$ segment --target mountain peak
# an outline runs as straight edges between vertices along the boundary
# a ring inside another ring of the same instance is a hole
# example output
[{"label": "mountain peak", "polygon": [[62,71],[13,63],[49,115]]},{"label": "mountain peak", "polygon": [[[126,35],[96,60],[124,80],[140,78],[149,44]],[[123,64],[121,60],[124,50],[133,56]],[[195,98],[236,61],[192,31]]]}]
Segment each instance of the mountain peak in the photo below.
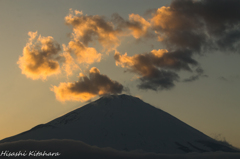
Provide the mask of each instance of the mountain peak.
[{"label": "mountain peak", "polygon": [[101,99],[94,101],[96,102],[106,100],[106,101],[115,100],[129,100],[129,101],[133,100],[131,101],[140,100],[139,98],[129,95],[123,94],[119,94],[121,95],[105,95],[100,98]]},{"label": "mountain peak", "polygon": [[204,152],[216,150],[232,151],[232,149],[219,143],[195,129],[169,114],[144,102],[138,98],[123,94],[119,95],[110,95],[104,96],[97,100],[68,113],[45,124],[39,125],[32,129],[21,134],[5,139],[0,142],[4,142],[28,139],[42,140],[51,139],[68,139],[79,140],[91,145],[95,145],[99,147],[111,147],[118,150],[142,150],[147,152],[168,153]]}]

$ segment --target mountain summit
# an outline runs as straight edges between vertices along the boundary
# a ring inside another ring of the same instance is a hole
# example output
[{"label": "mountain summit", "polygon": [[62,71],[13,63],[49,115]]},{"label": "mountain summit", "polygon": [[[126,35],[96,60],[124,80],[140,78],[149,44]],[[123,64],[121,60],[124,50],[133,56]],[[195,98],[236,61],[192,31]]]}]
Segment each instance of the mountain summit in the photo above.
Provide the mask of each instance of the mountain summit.
[{"label": "mountain summit", "polygon": [[111,147],[118,150],[136,150],[148,152],[165,153],[176,153],[199,152],[219,151],[234,152],[235,150],[230,146],[214,140],[169,114],[144,102],[138,98],[126,95],[109,95],[101,98],[51,121],[45,124],[39,125],[27,131],[12,137],[1,140],[0,143],[21,140],[33,139],[37,140],[60,139],[70,139],[82,141],[90,145],[94,145],[100,147]]}]

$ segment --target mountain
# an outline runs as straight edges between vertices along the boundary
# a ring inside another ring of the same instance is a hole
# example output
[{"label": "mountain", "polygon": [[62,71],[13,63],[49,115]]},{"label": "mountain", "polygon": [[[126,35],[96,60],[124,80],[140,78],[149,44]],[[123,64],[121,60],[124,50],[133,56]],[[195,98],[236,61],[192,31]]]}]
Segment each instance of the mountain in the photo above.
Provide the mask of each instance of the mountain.
[{"label": "mountain", "polygon": [[87,144],[102,147],[111,147],[117,150],[135,150],[148,152],[165,153],[173,154],[177,153],[200,152],[218,151],[235,152],[236,150],[230,146],[221,142],[216,141],[167,113],[144,102],[138,98],[126,95],[109,95],[101,98],[97,100],[44,124],[39,125],[23,133],[1,140],[0,143],[22,140],[32,139],[37,140],[60,139],[66,139],[79,140]]}]

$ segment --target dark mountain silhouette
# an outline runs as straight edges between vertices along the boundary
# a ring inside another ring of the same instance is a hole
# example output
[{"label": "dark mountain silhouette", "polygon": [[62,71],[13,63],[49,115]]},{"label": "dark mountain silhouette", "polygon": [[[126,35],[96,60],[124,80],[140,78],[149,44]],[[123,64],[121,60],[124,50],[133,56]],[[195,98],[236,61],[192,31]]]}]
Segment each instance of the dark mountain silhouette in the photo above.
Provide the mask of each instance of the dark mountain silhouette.
[{"label": "dark mountain silhouette", "polygon": [[165,153],[173,154],[177,153],[200,152],[220,151],[231,152],[237,152],[237,150],[231,146],[217,141],[209,137],[169,114],[144,102],[138,98],[126,95],[112,95],[108,96],[105,96],[97,100],[44,124],[39,125],[23,133],[1,140],[0,143],[31,139],[38,140],[61,139],[79,140],[89,145],[101,147],[110,147],[119,150],[124,150],[128,151],[132,150],[136,150],[148,152]]}]

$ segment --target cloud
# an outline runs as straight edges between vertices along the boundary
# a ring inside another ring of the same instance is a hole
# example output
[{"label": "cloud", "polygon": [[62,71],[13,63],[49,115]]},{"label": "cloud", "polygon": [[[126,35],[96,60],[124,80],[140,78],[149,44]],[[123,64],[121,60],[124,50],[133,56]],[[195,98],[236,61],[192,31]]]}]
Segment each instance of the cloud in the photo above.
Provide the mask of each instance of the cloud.
[{"label": "cloud", "polygon": [[[205,54],[210,51],[215,51],[217,50],[229,52],[239,52],[240,48],[240,1],[232,0],[173,0],[169,6],[165,6],[147,12],[152,14],[148,19],[133,13],[129,14],[129,18],[126,20],[116,13],[112,15],[112,19],[108,21],[105,17],[97,15],[84,15],[82,11],[74,10],[70,10],[69,14],[65,17],[65,23],[73,28],[71,39],[67,46],[63,45],[64,53],[59,56],[60,46],[50,37],[40,37],[36,39],[37,33],[29,33],[30,37],[28,42],[24,49],[23,56],[19,58],[18,64],[24,74],[28,77],[34,79],[40,79],[44,80],[49,76],[60,73],[59,58],[65,59],[61,68],[65,71],[67,75],[71,75],[73,70],[80,69],[78,64],[83,64],[88,67],[95,62],[100,62],[102,58],[102,54],[97,51],[92,45],[96,40],[100,43],[107,53],[113,50],[116,52],[114,56],[117,65],[127,69],[129,71],[135,73],[140,76],[139,80],[138,88],[156,90],[169,89],[175,86],[174,82],[179,81],[178,71],[187,71],[194,74],[188,78],[183,79],[184,82],[191,82],[206,76],[199,72],[192,70],[200,65],[193,57],[197,54]],[[146,38],[153,38],[166,45],[165,49],[153,50],[148,53],[138,54],[131,57],[126,54],[120,55],[116,49],[120,44],[123,36],[132,36],[137,39]],[[90,92],[84,92],[87,94],[73,92],[68,89],[61,89],[70,94],[74,94],[76,98],[65,97],[69,100],[85,100],[102,93],[97,91]],[[71,83],[62,83],[56,88],[68,88]],[[82,76],[81,79],[90,79],[90,77]]]},{"label": "cloud", "polygon": [[[197,22],[197,18],[191,15],[182,15],[180,11],[178,13],[178,10],[172,9],[172,5],[171,3],[170,7],[164,7],[166,6],[157,9],[151,20],[151,23],[153,28],[156,32],[158,35],[158,40],[163,42],[168,45],[168,48],[186,49],[200,50],[202,45],[205,41],[205,38],[203,30],[199,30],[195,32],[194,28],[197,28],[202,25],[198,20]],[[173,3],[175,2],[174,0]]]},{"label": "cloud", "polygon": [[65,17],[65,21],[67,25],[71,25],[73,28],[73,32],[70,41],[67,46],[63,44],[64,52],[63,56],[65,57],[65,64],[64,62],[63,67],[67,75],[72,75],[73,70],[80,69],[76,63],[80,64],[88,68],[90,64],[92,64],[96,62],[100,62],[102,58],[102,54],[97,52],[95,48],[88,46],[91,41],[98,40],[103,46],[109,50],[111,50],[110,46],[114,45],[118,46],[118,42],[119,42],[117,38],[114,34],[113,26],[110,22],[106,22],[104,18],[97,15],[95,16],[91,16],[83,15],[82,11],[75,10],[74,13],[71,8],[69,14]]},{"label": "cloud", "polygon": [[204,71],[202,68],[199,67],[194,71],[198,74],[194,75],[190,76],[190,77],[183,80],[183,82],[192,82],[199,79],[201,77],[209,77],[207,75],[203,75]]},{"label": "cloud", "polygon": [[89,47],[84,46],[80,41],[70,41],[68,46],[71,52],[72,51],[73,51],[77,59],[78,63],[82,63],[91,64],[96,62],[100,62],[101,58],[101,54],[96,51],[95,48]]},{"label": "cloud", "polygon": [[120,45],[120,40],[118,39],[119,31],[120,30],[115,30],[114,27],[113,23],[104,19],[105,18],[98,15],[89,16],[87,15],[83,15],[82,12],[75,10],[75,15],[71,9],[70,12],[65,18],[65,21],[67,25],[71,25],[73,28],[73,34],[72,34],[75,40],[75,41],[79,41],[83,43],[84,45],[88,46],[89,43],[95,41],[93,40],[98,40],[101,45],[108,51],[114,50],[116,47]]},{"label": "cloud", "polygon": [[139,79],[141,83],[137,86],[141,89],[151,89],[157,91],[157,90],[168,89],[172,88],[174,85],[174,81],[178,81],[179,77],[174,71],[184,70],[188,71],[192,71],[191,66],[196,66],[199,64],[195,60],[191,58],[192,54],[190,51],[183,51],[177,50],[179,51],[170,52],[164,49],[160,49],[158,50],[153,50],[149,53],[142,54],[138,54],[131,57],[126,54],[122,55],[118,52],[115,52],[114,58],[117,66],[121,66],[121,67],[126,68],[131,72],[136,73],[141,76]]},{"label": "cloud", "polygon": [[233,52],[238,51],[239,53],[240,43],[239,44],[240,36],[240,30],[235,30],[228,32],[228,34],[225,34],[222,38],[217,41],[217,45],[221,48],[221,50],[227,51],[229,50]]},{"label": "cloud", "polygon": [[122,92],[123,90],[123,86],[119,83],[116,81],[111,80],[110,78],[105,75],[99,73],[101,72],[95,67],[92,67],[89,72],[89,77],[88,77],[81,73],[79,75],[79,81],[73,83],[67,82],[69,83],[62,83],[61,82],[59,86],[54,86],[50,89],[55,93],[57,99],[60,101],[69,101],[67,100],[74,101],[86,101],[98,95],[113,94],[118,94]]},{"label": "cloud", "polygon": [[[119,151],[109,147],[104,148],[100,148],[96,146],[91,146],[80,141],[63,139],[63,140],[52,139],[50,140],[39,140],[41,141],[33,140],[25,140],[13,142],[9,142],[0,144],[0,153],[7,151],[12,152],[19,152],[26,153],[27,155],[33,151],[38,152],[44,152],[59,153],[60,155],[55,157],[59,159],[71,158],[72,159],[94,159],[98,158],[111,159],[118,159],[122,158],[127,159],[160,159],[158,158],[165,159],[211,159],[215,158],[220,159],[240,159],[240,154],[238,153],[215,152],[199,153],[177,154],[160,154],[147,152],[137,151]],[[16,157],[19,158],[36,158],[36,156],[26,156],[24,157]],[[42,156],[39,158],[45,158],[48,156]],[[1,156],[1,158],[8,158],[10,157],[5,157]]]},{"label": "cloud", "polygon": [[63,48],[64,52],[62,55],[63,56],[65,60],[62,67],[65,72],[66,72],[67,76],[70,75],[72,75],[73,71],[79,69],[81,70],[78,64],[87,68],[88,68],[90,64],[92,64],[96,62],[100,62],[101,60],[102,54],[97,52],[95,48],[85,46],[82,42],[78,41],[75,41],[73,38],[68,44],[68,46],[67,46],[63,44]]},{"label": "cloud", "polygon": [[91,64],[96,62],[100,62],[102,57],[101,53],[98,53],[95,48],[85,46],[82,42],[74,40],[76,39],[71,39],[67,46],[63,44],[63,53],[60,53],[61,49],[59,44],[50,36],[46,37],[41,36],[37,37],[38,36],[37,32],[29,32],[28,34],[30,37],[26,45],[23,50],[23,56],[20,56],[17,63],[22,71],[22,74],[25,74],[29,78],[35,80],[39,79],[46,80],[48,76],[59,74],[62,72],[61,69],[65,71],[67,76],[72,75],[74,70],[80,69],[79,64],[85,65],[87,68]]},{"label": "cloud", "polygon": [[[65,52],[60,56],[64,57],[65,60],[62,66],[62,68],[66,73],[67,76],[72,75],[74,70],[80,69],[80,67],[75,63],[75,59],[73,58],[69,52]],[[64,51],[66,47],[64,44]]]},{"label": "cloud", "polygon": [[190,77],[183,80],[183,82],[191,82],[199,79],[199,75],[194,75]]},{"label": "cloud", "polygon": [[151,76],[144,76],[140,78],[140,82],[141,82],[138,86],[139,89],[150,89],[156,91],[166,89],[170,89],[175,86],[174,81],[177,81],[179,78],[179,76],[175,73],[171,71],[167,71],[163,70],[153,69],[152,72]]},{"label": "cloud", "polygon": [[37,37],[37,32],[29,32],[28,34],[30,37],[28,42],[24,48],[23,51],[23,56],[20,56],[18,61],[17,63],[22,71],[22,74],[24,74],[29,78],[33,79],[34,80],[40,79],[44,80],[49,76],[58,74],[61,72],[60,69],[59,62],[58,62],[61,58],[58,54],[61,49],[60,50],[60,45],[56,42],[54,41],[53,37],[50,36],[46,37],[41,36],[40,34],[38,38]]},{"label": "cloud", "polygon": [[128,28],[132,31],[132,35],[137,39],[138,39],[142,36],[146,36],[150,34],[149,31],[149,27],[150,29],[151,24],[142,17],[140,15],[136,14],[133,14],[133,13],[129,15],[129,20],[130,22],[128,24]]},{"label": "cloud", "polygon": [[[191,68],[198,66],[199,68],[199,63],[193,59],[193,54],[206,54],[206,52],[218,50],[225,51],[239,52],[240,48],[240,1],[232,0],[173,0],[169,7],[164,6],[147,12],[151,13],[151,17],[147,20],[136,14],[130,14],[128,22],[115,13],[112,18],[117,22],[119,28],[128,28],[136,39],[150,37],[154,38],[157,36],[159,41],[166,45],[168,51],[167,53],[159,54],[158,56],[154,55],[154,49],[151,53],[135,55],[132,57],[127,56],[127,54],[121,55],[118,53],[115,54],[116,65],[127,68],[130,71],[141,75],[139,88],[144,89],[151,89],[155,90],[174,87],[174,82],[179,78],[176,71],[185,70],[194,73]],[[202,73],[196,71],[197,74],[191,76],[183,80],[185,82],[191,82],[208,75],[202,75]]]},{"label": "cloud", "polygon": [[112,20],[116,25],[117,29],[122,31],[122,36],[127,36],[131,35],[135,38],[138,39],[142,37],[152,37],[155,35],[153,35],[151,30],[151,26],[150,22],[145,19],[139,15],[137,14],[129,14],[129,20],[124,20],[121,16],[116,13],[112,15]]},{"label": "cloud", "polygon": [[165,7],[158,8],[151,18],[151,22],[153,30],[155,30],[159,37],[159,41],[161,41],[168,45],[168,48],[175,48],[179,49],[186,48],[198,52],[206,48],[221,50],[225,51],[228,50],[234,51],[239,50],[240,30],[239,28],[240,24],[240,2],[235,0],[202,0],[198,1],[192,0],[174,0],[169,7]]}]

